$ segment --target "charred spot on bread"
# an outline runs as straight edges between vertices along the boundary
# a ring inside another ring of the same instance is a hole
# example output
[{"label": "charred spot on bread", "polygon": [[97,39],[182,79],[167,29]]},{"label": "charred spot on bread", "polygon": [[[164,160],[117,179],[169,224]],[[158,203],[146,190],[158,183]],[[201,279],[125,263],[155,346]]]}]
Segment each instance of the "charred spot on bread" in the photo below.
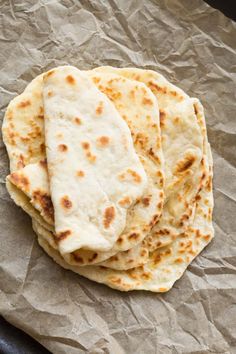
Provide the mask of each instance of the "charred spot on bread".
[{"label": "charred spot on bread", "polygon": [[69,198],[69,197],[65,195],[65,197],[64,195],[61,199],[61,204],[64,209],[70,209],[72,207],[72,203]]},{"label": "charred spot on bread", "polygon": [[58,146],[58,150],[61,152],[65,152],[69,149],[68,148],[66,144],[59,144]]},{"label": "charred spot on bread", "polygon": [[84,177],[85,175],[84,171],[80,170],[79,169],[76,173],[77,176],[80,177]]},{"label": "charred spot on bread", "polygon": [[66,239],[70,234],[71,236],[71,232],[70,230],[66,230],[61,232],[60,232],[57,234],[56,235],[57,240],[60,241]]},{"label": "charred spot on bread", "polygon": [[182,173],[186,171],[193,165],[195,161],[195,157],[193,155],[189,154],[187,154],[182,160],[178,162],[175,168],[175,173]]},{"label": "charred spot on bread", "polygon": [[83,149],[86,150],[88,150],[90,148],[90,144],[87,142],[82,142],[82,144],[81,144]]},{"label": "charred spot on bread", "polygon": [[68,75],[66,78],[67,83],[71,85],[75,85],[76,81],[72,75]]},{"label": "charred spot on bread", "polygon": [[79,117],[75,117],[74,120],[77,125],[81,125],[81,119]]},{"label": "charred spot on bread", "polygon": [[33,200],[39,204],[40,204],[42,208],[45,215],[52,220],[54,219],[54,210],[52,202],[50,195],[43,191],[39,189],[33,192]]},{"label": "charred spot on bread", "polygon": [[25,101],[21,101],[18,105],[17,107],[20,108],[25,108],[31,105],[31,101],[29,100],[23,100]]},{"label": "charred spot on bread", "polygon": [[110,140],[109,137],[105,136],[100,136],[102,137],[97,138],[97,145],[101,147],[107,147],[105,146],[109,145]]},{"label": "charred spot on bread", "polygon": [[150,204],[151,197],[145,197],[143,198],[142,199],[142,204],[146,207],[148,207]]},{"label": "charred spot on bread", "polygon": [[96,115],[101,115],[103,111],[104,106],[103,108],[103,103],[101,100],[96,108]]},{"label": "charred spot on bread", "polygon": [[104,226],[106,229],[109,228],[115,217],[115,209],[112,205],[111,207],[107,207],[105,210],[104,215],[104,220],[103,222]]},{"label": "charred spot on bread", "polygon": [[30,182],[28,178],[21,173],[16,172],[12,172],[14,173],[11,173],[9,178],[12,183],[18,187],[22,188],[24,190],[29,190]]}]

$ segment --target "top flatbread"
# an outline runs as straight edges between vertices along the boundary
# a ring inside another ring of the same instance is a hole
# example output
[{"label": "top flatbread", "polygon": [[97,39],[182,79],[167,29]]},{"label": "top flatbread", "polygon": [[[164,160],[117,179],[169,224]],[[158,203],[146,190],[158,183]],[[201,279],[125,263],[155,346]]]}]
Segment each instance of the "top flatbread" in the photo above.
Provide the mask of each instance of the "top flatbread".
[{"label": "top flatbread", "polygon": [[[86,74],[73,67],[65,66],[50,71],[44,75],[43,94],[45,121],[45,137],[47,160],[49,175],[51,196],[54,209],[55,229],[61,254],[69,253],[81,248],[103,251],[110,250],[125,227],[126,221],[127,209],[137,201],[142,196],[147,184],[147,178],[143,167],[134,149],[130,132],[128,127],[106,95],[100,92]],[[127,202],[123,203],[124,198]]]}]

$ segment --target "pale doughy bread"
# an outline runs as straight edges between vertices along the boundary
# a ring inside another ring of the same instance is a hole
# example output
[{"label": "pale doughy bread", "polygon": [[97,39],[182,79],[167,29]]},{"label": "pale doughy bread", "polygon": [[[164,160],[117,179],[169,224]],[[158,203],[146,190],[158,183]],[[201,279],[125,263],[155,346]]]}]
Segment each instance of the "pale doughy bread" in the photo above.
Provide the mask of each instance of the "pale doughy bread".
[{"label": "pale doughy bread", "polygon": [[195,198],[201,187],[207,168],[204,158],[204,139],[194,109],[194,99],[190,98],[184,91],[169,82],[161,75],[153,71],[133,68],[129,68],[119,69],[111,67],[100,67],[93,70],[94,72],[101,73],[114,73],[130,79],[145,83],[152,91],[157,98],[160,111],[160,118],[162,141],[162,146],[165,163],[165,202],[161,220],[157,224],[152,230],[152,234],[149,238],[149,243],[151,248],[162,247],[171,243],[178,234],[184,231],[189,224],[193,217]]},{"label": "pale doughy bread", "polygon": [[[155,233],[152,233],[144,239],[144,241],[138,245],[133,249],[131,249],[127,252],[120,252],[116,254],[107,260],[99,264],[109,268],[124,270],[135,267],[147,263],[149,258],[149,254],[154,251],[158,248],[160,248],[159,242],[163,240],[163,244],[168,244],[172,241],[168,241],[165,233],[161,234],[156,238]],[[207,155],[209,146],[207,141],[206,128],[204,113],[202,105],[198,99],[195,98],[192,100],[197,121],[200,127],[203,138],[203,159],[204,166],[207,170],[202,181],[200,190],[205,183],[208,177],[209,164]],[[191,226],[193,222],[195,215],[196,201],[199,200],[199,194],[197,194],[195,198],[194,202],[192,206],[192,214],[189,220],[189,225]],[[75,264],[75,262],[71,264]]]},{"label": "pale doughy bread", "polygon": [[135,290],[148,290],[158,292],[164,292],[170,289],[176,280],[180,278],[190,262],[194,259],[211,240],[214,235],[212,223],[213,202],[212,183],[212,159],[210,147],[207,141],[205,122],[203,108],[198,100],[194,99],[195,112],[204,138],[204,156],[207,168],[206,175],[203,181],[200,191],[195,199],[196,209],[192,224],[186,231],[182,233],[170,244],[164,247],[155,250],[149,253],[147,263],[139,267],[124,271],[110,269],[102,266],[78,267],[67,264],[60,256],[56,249],[51,248],[49,240],[53,235],[42,227],[34,223],[34,229],[39,236],[39,243],[52,258],[62,266],[88,278],[122,291]]},{"label": "pale doughy bread", "polygon": [[115,247],[116,250],[126,250],[130,248],[130,244],[126,244],[126,239],[134,240],[132,245],[138,244],[156,223],[160,217],[163,205],[164,193],[163,195],[164,181],[164,177],[163,170],[164,164],[161,146],[161,137],[159,117],[159,111],[155,97],[147,86],[142,83],[138,82],[110,73],[97,73],[89,70],[88,74],[100,91],[107,95],[123,118],[127,123],[130,129],[135,149],[139,156],[145,168],[148,178],[148,187],[144,196],[136,206],[135,210],[137,216],[133,214],[127,224],[129,224],[138,217],[136,224],[132,229],[132,235],[126,236],[129,230],[119,237],[119,241]]},{"label": "pale doughy bread", "polygon": [[[30,86],[36,90],[38,95],[21,96],[21,100],[10,106],[4,120],[4,139],[12,159],[13,173],[8,177],[7,186],[12,197],[32,218],[33,227],[38,236],[39,243],[58,264],[90,279],[122,291],[135,290],[148,290],[156,292],[164,292],[170,289],[196,255],[209,243],[214,234],[212,223],[213,198],[212,193],[212,157],[207,139],[204,112],[201,104],[197,99],[191,98],[160,75],[152,71],[136,69],[119,69],[103,67],[85,73],[101,91],[108,97],[130,129],[134,146],[147,176],[147,184],[142,197],[135,205],[127,209],[128,228],[134,221],[135,231],[130,228],[129,233],[123,232],[120,243],[120,236],[110,251],[101,252],[92,250],[80,249],[74,252],[61,255],[58,250],[58,241],[54,229],[53,214],[50,210],[50,186],[48,182],[47,167],[43,160],[45,156],[43,149],[44,139],[43,124],[41,130],[34,128],[26,107],[31,105],[36,108],[35,121],[42,110],[42,75],[34,80],[38,84]],[[41,150],[29,147],[35,142],[26,139],[28,146],[24,149],[21,138],[22,131],[18,135],[18,127],[12,114],[12,106],[17,117],[16,122],[25,121],[27,134],[40,140]],[[158,101],[160,110],[162,141],[165,163],[166,182],[164,187],[163,160],[160,138],[159,119],[156,98]],[[165,202],[162,217],[159,219],[163,204],[163,186],[165,190]],[[131,242],[126,235],[139,234],[139,236]],[[136,208],[136,219],[132,216]],[[37,105],[32,101],[37,97]],[[21,105],[25,111],[22,115]],[[34,163],[22,168],[29,163]],[[146,116],[146,120],[141,119]]]},{"label": "pale doughy bread", "polygon": [[[149,253],[154,251],[159,247],[153,247],[156,243],[155,240],[154,235],[146,237],[142,244],[138,245],[133,249],[132,249],[127,252],[121,252],[113,256],[105,262],[99,264],[108,267],[122,270],[132,268],[135,266],[142,265],[148,262],[149,257]],[[204,142],[203,147],[205,166],[209,169],[207,154],[208,145],[207,140],[205,121],[204,113],[203,108],[201,104],[198,99],[193,99],[193,103],[197,121],[200,127]],[[202,186],[208,177],[207,173],[202,181]],[[199,200],[199,195],[197,195],[195,200]],[[194,212],[191,219],[192,221],[195,214]],[[153,238],[152,242],[149,241],[152,236]],[[194,204],[194,209],[195,207],[196,201]],[[71,264],[76,264],[76,262]]]},{"label": "pale doughy bread", "polygon": [[147,177],[144,169],[134,148],[129,128],[107,96],[98,90],[88,75],[74,67],[64,66],[52,70],[44,75],[43,86],[43,97],[45,117],[45,138],[51,197],[54,208],[55,229],[58,240],[59,249],[62,254],[69,253],[82,248],[99,251],[109,251],[125,228],[126,222],[127,209],[141,198],[147,185]]},{"label": "pale doughy bread", "polygon": [[[128,209],[127,222],[125,230],[112,250],[108,252],[99,252],[91,254],[88,250],[79,250],[71,254],[64,255],[65,259],[72,264],[90,264],[100,262],[114,255],[119,250],[128,249],[139,243],[147,234],[160,216],[162,209],[164,195],[162,189],[164,184],[163,167],[163,161],[160,138],[159,112],[156,100],[154,96],[148,88],[143,83],[136,83],[132,80],[121,78],[113,74],[105,75],[99,75],[103,85],[103,89],[107,92],[109,98],[112,94],[113,102],[120,113],[128,124],[132,134],[134,143],[135,149],[139,156],[148,175],[148,186],[142,199],[132,208]],[[144,262],[147,256],[147,252],[141,246],[124,253],[119,252],[115,257],[108,261],[109,266],[120,269],[129,268]],[[42,168],[44,164],[41,162],[29,168],[26,167],[17,172],[14,172],[13,179],[10,175],[9,180],[15,184],[20,181],[24,175],[28,183],[34,186],[39,185],[42,178],[42,173],[44,173],[44,180],[41,181],[43,187],[47,181],[46,170]],[[51,195],[50,194],[48,185],[48,191],[37,189],[32,192],[31,186],[28,191],[28,197],[31,192],[31,202],[34,206],[36,194],[37,199],[43,198],[41,205],[45,203],[45,196]],[[40,213],[45,215],[45,210],[40,210],[36,207]],[[31,181],[31,179],[38,176],[37,181]],[[22,183],[18,183],[18,187],[22,190]],[[16,189],[12,189],[11,194],[16,193]],[[32,175],[27,174],[34,168]],[[126,90],[131,94],[126,96]],[[124,113],[128,113],[128,119]],[[122,259],[126,260],[124,265]]]},{"label": "pale doughy bread", "polygon": [[122,291],[137,290],[149,290],[155,292],[167,292],[182,275],[191,261],[198,255],[211,240],[214,236],[214,232],[212,224],[213,196],[212,189],[212,161],[209,144],[208,146],[209,169],[205,183],[200,193],[196,206],[196,211],[193,223],[186,231],[178,236],[172,244],[158,249],[150,254],[148,262],[145,265],[125,271],[120,271],[107,268],[100,266],[94,266],[80,267],[67,264],[58,251],[53,248],[46,239],[51,237],[50,233],[34,222],[33,227],[38,236],[39,243],[46,252],[60,265],[65,268],[73,271],[90,279],[108,286]]}]

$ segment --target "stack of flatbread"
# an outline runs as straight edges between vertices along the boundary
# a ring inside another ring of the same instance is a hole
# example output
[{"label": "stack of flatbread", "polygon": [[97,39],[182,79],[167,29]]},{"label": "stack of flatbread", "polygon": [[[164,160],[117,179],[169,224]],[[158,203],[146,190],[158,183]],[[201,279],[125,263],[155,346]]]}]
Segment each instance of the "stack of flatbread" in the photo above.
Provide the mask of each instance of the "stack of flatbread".
[{"label": "stack of flatbread", "polygon": [[29,214],[40,245],[58,264],[92,280],[122,291],[135,290],[148,290],[156,292],[166,292],[179,279],[189,264],[213,238],[212,214],[213,206],[212,183],[212,158],[207,136],[203,107],[198,99],[190,97],[159,74],[153,71],[132,68],[122,69],[110,67],[100,67],[90,71],[83,71],[71,66],[58,67],[38,76],[28,85],[23,93],[12,100],[7,109],[3,124],[3,137],[10,160],[10,173],[7,177],[6,186],[14,202]]}]

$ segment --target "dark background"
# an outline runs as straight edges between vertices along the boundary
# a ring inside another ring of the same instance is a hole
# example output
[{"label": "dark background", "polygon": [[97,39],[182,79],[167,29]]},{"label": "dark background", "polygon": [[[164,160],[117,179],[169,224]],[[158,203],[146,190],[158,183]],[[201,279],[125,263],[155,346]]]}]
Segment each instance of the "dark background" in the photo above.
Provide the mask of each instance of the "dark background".
[{"label": "dark background", "polygon": [[[26,334],[9,324],[4,319],[0,317],[0,354],[45,354],[49,353],[48,351]],[[236,0],[206,0],[204,1],[213,7],[218,9],[222,12],[228,17],[236,21]]]},{"label": "dark background", "polygon": [[236,1],[234,0],[205,0],[205,2],[209,4],[211,6],[218,9],[222,12],[228,17],[236,21]]}]

